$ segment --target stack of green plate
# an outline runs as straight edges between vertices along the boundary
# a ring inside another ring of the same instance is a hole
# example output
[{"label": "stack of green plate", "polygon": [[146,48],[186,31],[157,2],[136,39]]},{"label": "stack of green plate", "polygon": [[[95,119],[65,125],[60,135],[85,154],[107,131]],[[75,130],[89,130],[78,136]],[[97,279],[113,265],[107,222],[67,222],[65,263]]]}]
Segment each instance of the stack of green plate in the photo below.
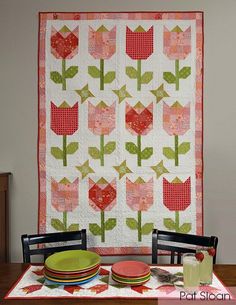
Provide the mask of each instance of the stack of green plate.
[{"label": "stack of green plate", "polygon": [[67,251],[59,252],[52,255],[47,258],[45,262],[44,270],[44,274],[46,279],[49,284],[72,285],[78,285],[89,282],[94,279],[97,275],[99,271],[100,265],[101,260],[99,255],[95,253],[90,251],[80,250],[69,250]]}]

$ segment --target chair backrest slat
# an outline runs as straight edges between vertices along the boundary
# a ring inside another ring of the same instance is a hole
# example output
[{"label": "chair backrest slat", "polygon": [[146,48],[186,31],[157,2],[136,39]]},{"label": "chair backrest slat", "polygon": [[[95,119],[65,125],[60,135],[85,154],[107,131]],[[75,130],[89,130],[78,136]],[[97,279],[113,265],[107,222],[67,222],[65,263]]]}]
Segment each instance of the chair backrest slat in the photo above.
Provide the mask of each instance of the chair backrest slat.
[{"label": "chair backrest slat", "polygon": [[173,255],[176,253],[174,252],[179,253],[184,253],[189,252],[194,253],[196,252],[195,249],[181,247],[168,245],[159,244],[158,246],[158,250],[162,250],[166,251],[173,252]]},{"label": "chair backrest slat", "polygon": [[78,240],[82,239],[82,235],[81,231],[73,231],[69,232],[65,232],[53,233],[49,233],[37,235],[30,235],[29,244],[30,245],[43,243],[60,242],[66,241],[70,240],[70,241],[74,240]]},{"label": "chair backrest slat", "polygon": [[[171,253],[170,261],[172,265],[175,260],[175,256],[177,253],[177,263],[180,264],[181,262],[182,254],[187,252],[194,253],[196,252],[197,247],[212,247],[217,251],[218,238],[214,236],[209,237],[205,236],[201,236],[189,234],[185,234],[154,229],[152,235],[152,263],[157,265],[158,261],[158,251],[161,250],[167,251]],[[216,261],[216,253],[213,259],[214,265]]]},{"label": "chair backrest slat", "polygon": [[[50,233],[34,235],[28,235],[26,234],[21,236],[22,245],[23,253],[23,259],[24,263],[31,263],[31,255],[42,255],[46,257],[50,254],[57,252],[68,250],[74,250],[78,249],[85,250],[87,249],[86,232],[85,228],[84,230],[67,232]],[[30,248],[34,245],[38,245],[39,247],[35,249]],[[66,242],[65,245],[61,245],[60,242]],[[68,242],[74,242],[71,244]],[[48,246],[45,244],[51,244]],[[55,244],[55,246],[51,245]]]}]

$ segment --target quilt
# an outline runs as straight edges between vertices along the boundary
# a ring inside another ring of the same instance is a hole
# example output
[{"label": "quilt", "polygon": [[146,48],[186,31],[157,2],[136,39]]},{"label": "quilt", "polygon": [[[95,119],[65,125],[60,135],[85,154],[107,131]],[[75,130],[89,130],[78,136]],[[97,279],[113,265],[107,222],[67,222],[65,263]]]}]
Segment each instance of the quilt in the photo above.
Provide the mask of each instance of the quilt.
[{"label": "quilt", "polygon": [[89,249],[104,255],[151,254],[151,235],[153,228],[185,233],[202,234],[203,230],[202,185],[202,116],[203,94],[203,12],[107,12],[95,13],[86,13],[39,13],[39,20],[38,91],[39,95],[38,120],[39,222],[39,233],[86,229]]},{"label": "quilt", "polygon": [[[29,266],[22,276],[10,290],[5,297],[5,299],[41,299],[78,298],[115,299],[119,298],[124,299],[151,299],[170,300],[175,301],[179,300],[179,303],[184,300],[192,300],[205,301],[205,305],[207,301],[220,300],[235,300],[233,293],[229,288],[225,286],[217,276],[213,273],[213,279],[211,285],[200,286],[198,292],[190,294],[184,289],[183,284],[174,285],[168,282],[160,282],[157,277],[152,274],[150,280],[142,285],[136,286],[132,286],[120,284],[112,279],[111,273],[111,266],[102,266],[97,277],[91,281],[87,283],[79,285],[61,285],[49,283],[44,279],[43,266]],[[183,268],[180,266],[161,266],[161,269],[175,274],[182,275]]]}]

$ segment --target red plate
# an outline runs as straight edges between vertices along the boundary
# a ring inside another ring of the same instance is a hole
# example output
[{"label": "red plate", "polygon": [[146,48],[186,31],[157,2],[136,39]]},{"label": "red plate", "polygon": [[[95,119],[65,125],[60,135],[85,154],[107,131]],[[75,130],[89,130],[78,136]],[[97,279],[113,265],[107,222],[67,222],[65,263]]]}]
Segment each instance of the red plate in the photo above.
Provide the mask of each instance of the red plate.
[{"label": "red plate", "polygon": [[62,274],[54,272],[51,271],[46,268],[44,270],[44,274],[47,276],[58,279],[62,279],[67,280],[75,278],[77,279],[92,275],[93,274],[98,271],[98,270],[100,266],[98,266],[90,271],[81,273],[67,274]]},{"label": "red plate", "polygon": [[113,265],[111,270],[117,275],[123,277],[130,277],[128,278],[137,277],[141,277],[147,275],[150,271],[150,267],[146,264],[142,262],[138,261],[122,261],[114,264]]}]

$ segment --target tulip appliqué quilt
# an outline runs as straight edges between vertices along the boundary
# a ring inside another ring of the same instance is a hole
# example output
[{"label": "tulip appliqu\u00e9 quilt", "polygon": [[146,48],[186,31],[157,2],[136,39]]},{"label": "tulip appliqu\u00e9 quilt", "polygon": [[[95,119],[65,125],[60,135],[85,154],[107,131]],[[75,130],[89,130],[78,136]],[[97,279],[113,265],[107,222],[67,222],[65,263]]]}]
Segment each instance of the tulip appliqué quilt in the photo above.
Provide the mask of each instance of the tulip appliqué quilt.
[{"label": "tulip appliqu\u00e9 quilt", "polygon": [[39,139],[38,152],[40,185],[39,204],[39,232],[70,231],[87,228],[88,247],[103,255],[120,254],[151,254],[151,233],[154,228],[176,232],[202,234],[202,98],[203,16],[201,12],[131,12],[127,13],[40,13],[39,46]]}]

